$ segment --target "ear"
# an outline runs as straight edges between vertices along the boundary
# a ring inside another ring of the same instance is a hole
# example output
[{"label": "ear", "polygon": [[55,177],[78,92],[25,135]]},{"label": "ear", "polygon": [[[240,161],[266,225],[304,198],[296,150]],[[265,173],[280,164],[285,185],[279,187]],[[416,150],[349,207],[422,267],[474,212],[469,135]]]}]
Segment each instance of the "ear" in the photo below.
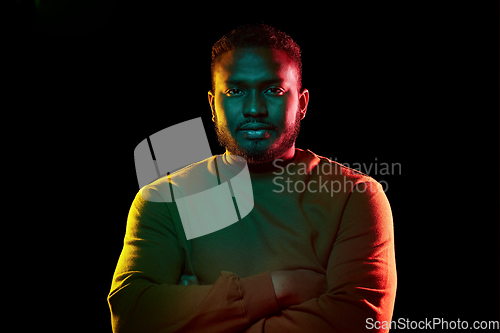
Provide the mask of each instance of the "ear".
[{"label": "ear", "polygon": [[301,120],[304,119],[307,109],[309,98],[309,93],[307,89],[303,89],[302,93],[299,96],[299,107],[301,115]]},{"label": "ear", "polygon": [[212,92],[211,90],[209,91],[208,92],[208,99],[212,112],[212,121],[214,121],[215,115],[215,96]]}]

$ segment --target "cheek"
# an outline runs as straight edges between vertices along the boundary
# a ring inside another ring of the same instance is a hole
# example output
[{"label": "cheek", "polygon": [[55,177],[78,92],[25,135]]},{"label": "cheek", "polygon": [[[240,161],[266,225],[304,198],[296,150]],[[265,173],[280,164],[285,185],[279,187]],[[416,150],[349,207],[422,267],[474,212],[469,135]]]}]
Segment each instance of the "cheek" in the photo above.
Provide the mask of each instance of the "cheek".
[{"label": "cheek", "polygon": [[230,129],[234,127],[238,118],[236,115],[238,111],[238,107],[232,102],[227,99],[223,98],[218,98],[215,103],[215,107],[218,120],[220,124],[224,124],[226,126]]},{"label": "cheek", "polygon": [[220,96],[220,94],[218,94],[215,99],[214,105],[216,114],[217,114],[217,118],[221,121],[222,121],[226,122],[227,120],[226,112],[227,108],[227,105],[225,105],[224,101]]},{"label": "cheek", "polygon": [[297,97],[295,95],[295,98],[291,96],[291,98],[288,98],[285,102],[284,100],[285,105],[283,106],[284,110],[283,115],[284,113],[284,121],[288,127],[289,126],[294,125],[296,121],[297,115],[298,117],[297,113],[299,109],[299,105]]},{"label": "cheek", "polygon": [[245,100],[240,98],[233,98],[229,97],[222,93],[219,99],[219,105],[229,117],[237,114],[241,114],[243,110],[245,102]]}]

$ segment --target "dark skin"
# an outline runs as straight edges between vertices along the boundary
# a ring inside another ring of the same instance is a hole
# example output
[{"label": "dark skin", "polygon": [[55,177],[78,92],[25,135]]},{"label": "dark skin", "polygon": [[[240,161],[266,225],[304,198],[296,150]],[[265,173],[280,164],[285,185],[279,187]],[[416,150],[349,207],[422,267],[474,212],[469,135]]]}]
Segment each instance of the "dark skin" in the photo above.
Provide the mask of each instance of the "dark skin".
[{"label": "dark skin", "polygon": [[[275,159],[281,159],[280,165],[285,165],[293,160],[295,153],[295,140],[298,133],[297,125],[305,116],[309,99],[309,93],[307,89],[300,90],[296,64],[284,52],[267,48],[237,48],[221,55],[215,67],[214,75],[215,83],[215,91],[208,91],[208,97],[219,140],[226,148],[226,153],[245,157],[250,172],[264,172],[274,169],[273,163]],[[272,281],[278,303],[282,309],[301,303],[324,294],[327,290],[327,282],[324,274],[305,269],[279,270],[271,272]],[[247,131],[240,127],[250,122],[267,126],[263,130]]]},{"label": "dark skin", "polygon": [[[272,162],[276,159],[282,159],[284,164],[293,159],[295,152],[295,139],[293,135],[294,127],[305,117],[309,96],[308,90],[304,89],[299,92],[299,85],[296,64],[282,51],[265,48],[238,48],[221,55],[216,64],[214,73],[215,85],[215,91],[209,91],[208,97],[212,112],[218,131],[219,141],[223,135],[223,143],[226,147],[226,152],[245,157],[251,172],[267,171],[272,167]],[[257,138],[250,137],[239,127],[248,122],[264,123],[271,127],[266,134]],[[249,150],[250,155],[246,156],[242,153]]]}]

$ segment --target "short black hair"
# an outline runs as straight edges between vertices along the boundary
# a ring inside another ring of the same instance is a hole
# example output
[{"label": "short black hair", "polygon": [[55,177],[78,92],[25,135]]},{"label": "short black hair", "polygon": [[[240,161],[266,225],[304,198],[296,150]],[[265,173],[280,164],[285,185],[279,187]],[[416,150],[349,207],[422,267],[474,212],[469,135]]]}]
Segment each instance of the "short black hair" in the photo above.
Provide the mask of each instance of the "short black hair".
[{"label": "short black hair", "polygon": [[296,64],[298,71],[298,80],[299,92],[302,88],[302,69],[301,50],[298,44],[287,34],[271,26],[261,23],[262,24],[251,25],[249,24],[240,26],[224,36],[213,45],[212,50],[211,73],[212,91],[215,92],[215,83],[214,70],[217,58],[222,54],[238,47],[266,47],[271,49],[284,51]]}]

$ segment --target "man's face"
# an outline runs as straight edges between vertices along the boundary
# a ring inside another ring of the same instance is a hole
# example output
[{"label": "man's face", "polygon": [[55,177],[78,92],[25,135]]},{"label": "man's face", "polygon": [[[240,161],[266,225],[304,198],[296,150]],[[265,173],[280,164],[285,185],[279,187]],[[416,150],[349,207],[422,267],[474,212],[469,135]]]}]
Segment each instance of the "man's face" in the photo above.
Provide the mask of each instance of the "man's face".
[{"label": "man's face", "polygon": [[254,164],[258,163],[269,162],[280,157],[294,149],[294,144],[299,132],[300,122],[306,111],[308,99],[307,89],[299,94],[299,85],[296,64],[282,51],[265,48],[237,48],[221,55],[216,64],[214,72],[215,86],[215,92],[209,92],[209,100],[214,118],[216,132],[219,141],[230,153],[244,157],[248,163]]}]

